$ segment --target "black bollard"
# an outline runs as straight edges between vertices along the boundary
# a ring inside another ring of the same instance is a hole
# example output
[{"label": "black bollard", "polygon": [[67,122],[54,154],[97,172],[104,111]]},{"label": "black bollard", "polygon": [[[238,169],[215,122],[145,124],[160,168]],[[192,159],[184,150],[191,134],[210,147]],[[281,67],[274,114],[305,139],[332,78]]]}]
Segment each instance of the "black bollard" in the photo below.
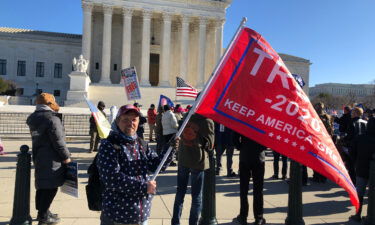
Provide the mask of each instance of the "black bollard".
[{"label": "black bollard", "polygon": [[302,169],[300,164],[292,160],[291,162],[290,171],[289,193],[288,198],[288,214],[286,219],[285,222],[286,225],[305,225],[302,215]]},{"label": "black bollard", "polygon": [[216,186],[215,178],[216,180],[215,171],[215,163],[214,152],[210,150],[209,155],[209,160],[210,168],[205,171],[204,177],[203,198],[202,210],[201,217],[199,223],[201,225],[217,225],[216,212],[216,195],[215,184]]},{"label": "black bollard", "polygon": [[365,219],[363,224],[366,225],[375,225],[375,153],[372,157],[372,159],[370,165],[369,183],[368,194],[368,202],[367,215]]},{"label": "black bollard", "polygon": [[32,224],[32,219],[30,215],[30,185],[31,163],[31,155],[29,152],[28,154],[29,148],[27,145],[22,145],[20,148],[21,153],[18,156],[16,174],[15,187],[13,207],[13,213],[12,218],[9,225],[27,225]]}]

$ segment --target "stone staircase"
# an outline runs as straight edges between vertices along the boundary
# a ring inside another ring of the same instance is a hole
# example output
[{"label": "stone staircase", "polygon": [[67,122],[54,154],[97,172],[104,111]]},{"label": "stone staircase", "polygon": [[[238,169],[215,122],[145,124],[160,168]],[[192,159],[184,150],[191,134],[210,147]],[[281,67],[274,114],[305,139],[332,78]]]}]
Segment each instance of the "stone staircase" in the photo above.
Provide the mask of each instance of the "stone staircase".
[{"label": "stone staircase", "polygon": [[[31,112],[0,112],[0,138],[30,138],[30,132],[26,122],[27,117],[29,116]],[[63,123],[65,131],[66,136],[69,138],[89,138],[89,120],[90,114],[72,114],[62,114]],[[149,140],[149,127],[147,123],[144,125],[145,131],[144,136],[145,140]]]}]

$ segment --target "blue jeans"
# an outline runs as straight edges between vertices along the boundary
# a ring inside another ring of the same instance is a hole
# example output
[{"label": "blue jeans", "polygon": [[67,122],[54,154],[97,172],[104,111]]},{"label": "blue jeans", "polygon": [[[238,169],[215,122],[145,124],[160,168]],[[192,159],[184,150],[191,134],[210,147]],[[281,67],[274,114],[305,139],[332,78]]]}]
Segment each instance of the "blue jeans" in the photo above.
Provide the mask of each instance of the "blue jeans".
[{"label": "blue jeans", "polygon": [[191,189],[192,201],[190,211],[189,221],[189,225],[197,225],[199,217],[202,207],[202,195],[204,174],[204,170],[196,170],[180,166],[179,165],[177,176],[177,190],[174,204],[172,221],[171,222],[172,225],[179,225],[182,212],[184,199],[187,189],[189,177],[191,173]]}]

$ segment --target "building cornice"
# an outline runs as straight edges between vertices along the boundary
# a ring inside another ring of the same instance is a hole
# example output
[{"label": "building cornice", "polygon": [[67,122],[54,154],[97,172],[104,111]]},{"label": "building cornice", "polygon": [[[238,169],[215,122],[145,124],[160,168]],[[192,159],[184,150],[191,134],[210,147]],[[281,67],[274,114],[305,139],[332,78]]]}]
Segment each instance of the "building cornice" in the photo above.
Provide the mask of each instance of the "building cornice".
[{"label": "building cornice", "polygon": [[172,14],[179,15],[190,15],[193,17],[207,16],[213,19],[225,19],[226,8],[228,7],[231,2],[230,0],[221,1],[205,0],[83,0],[82,3],[90,3],[94,5],[98,11],[102,11],[102,5],[112,5],[116,9],[129,8],[137,11],[141,11],[145,9],[150,10],[156,13],[168,12]]}]

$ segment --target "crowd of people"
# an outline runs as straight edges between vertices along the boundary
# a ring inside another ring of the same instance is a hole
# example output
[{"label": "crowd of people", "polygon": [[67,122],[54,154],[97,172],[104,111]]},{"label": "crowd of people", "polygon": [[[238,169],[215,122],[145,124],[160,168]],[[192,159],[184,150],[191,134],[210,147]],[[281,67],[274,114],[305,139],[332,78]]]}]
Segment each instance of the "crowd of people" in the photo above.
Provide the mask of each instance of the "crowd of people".
[{"label": "crowd of people", "polygon": [[[97,152],[97,165],[100,179],[104,187],[102,197],[101,225],[134,224],[147,225],[153,196],[156,192],[157,182],[149,179],[149,174],[155,171],[170,145],[173,149],[161,170],[177,164],[177,188],[173,208],[172,225],[179,225],[184,201],[190,179],[192,201],[190,209],[189,225],[197,225],[202,208],[202,199],[204,171],[209,168],[209,156],[216,153],[216,175],[220,175],[223,169],[222,156],[226,152],[226,176],[230,178],[239,177],[240,183],[240,212],[232,221],[242,225],[247,224],[249,205],[248,201],[249,181],[253,181],[253,215],[256,225],[267,224],[263,214],[263,187],[265,171],[265,157],[266,147],[247,137],[243,136],[228,128],[198,114],[193,114],[187,123],[180,138],[174,138],[186,117],[191,106],[184,108],[180,105],[173,107],[167,105],[155,107],[152,103],[147,111],[147,117],[142,114],[140,103],[136,103],[122,106],[118,109],[111,107],[110,121],[112,130],[107,138],[100,141],[94,118],[90,118],[90,145],[89,152]],[[69,151],[66,146],[64,132],[58,111],[59,107],[52,94],[42,93],[36,99],[36,110],[26,119],[32,136],[32,149],[35,172],[36,195],[35,200],[39,224],[55,224],[60,221],[59,217],[48,210],[56,194],[58,188],[64,181],[64,165],[71,161]],[[368,110],[364,112],[362,108],[345,106],[342,117],[334,117],[327,114],[323,102],[314,105],[316,111],[336,145],[353,181],[356,186],[361,206],[359,211],[349,219],[361,221],[361,210],[369,175],[369,166],[372,155],[375,151],[375,127],[374,110]],[[274,160],[273,165],[274,173],[271,179],[287,179],[288,158],[274,151]],[[239,171],[233,171],[233,157],[235,149],[239,150]],[[327,178],[314,171],[312,182],[325,183]],[[308,186],[307,168],[303,167],[303,184]],[[97,107],[104,116],[105,102],[99,101]],[[145,124],[149,126],[148,140],[144,139]],[[279,176],[279,160],[281,156],[282,162],[281,178]],[[156,141],[155,150],[148,145]]]}]

